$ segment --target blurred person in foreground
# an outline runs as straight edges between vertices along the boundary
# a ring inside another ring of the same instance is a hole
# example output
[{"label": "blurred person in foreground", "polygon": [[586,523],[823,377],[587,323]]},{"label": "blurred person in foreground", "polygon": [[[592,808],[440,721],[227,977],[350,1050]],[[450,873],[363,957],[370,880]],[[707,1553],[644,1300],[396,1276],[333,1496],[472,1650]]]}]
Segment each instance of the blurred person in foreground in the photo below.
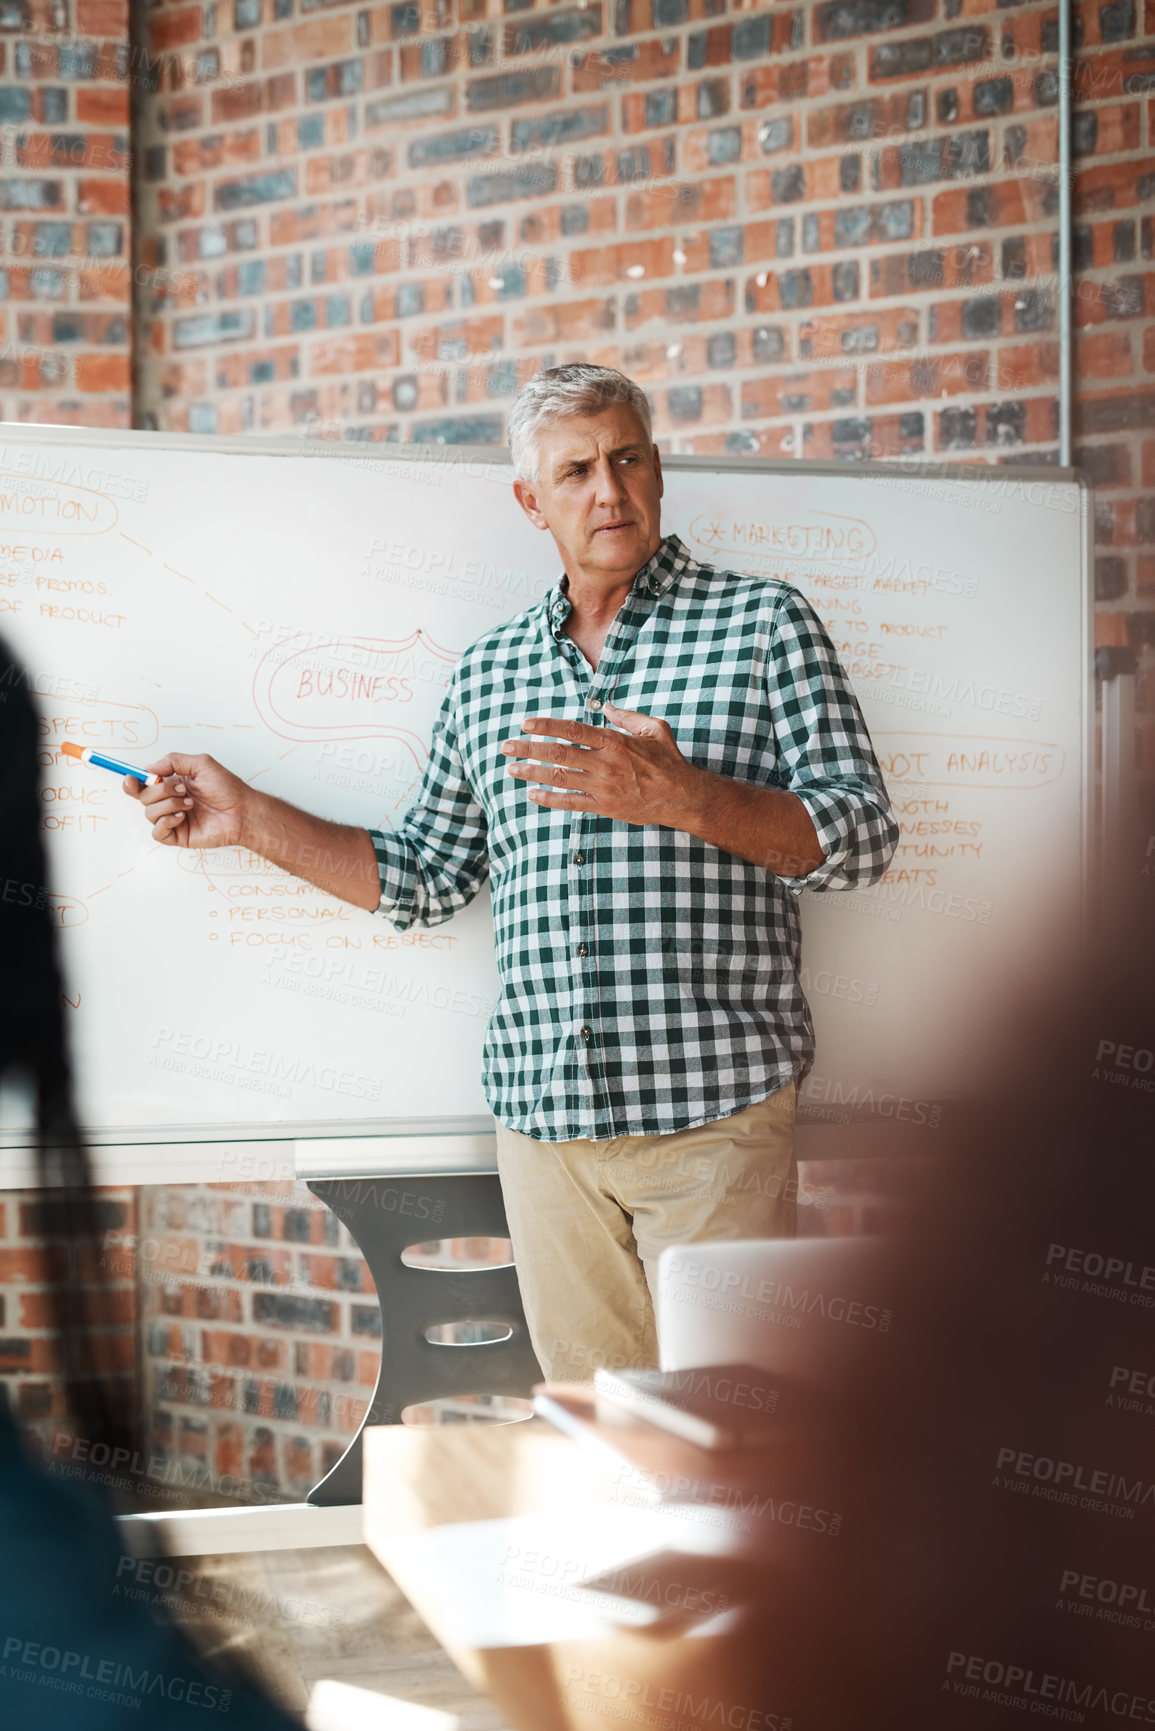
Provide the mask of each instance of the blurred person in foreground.
[{"label": "blurred person in foreground", "polygon": [[1113,862],[1091,929],[1039,956],[1031,979],[1004,981],[995,1061],[983,1089],[944,1114],[940,1153],[895,1236],[875,1241],[876,1271],[895,1296],[889,1350],[869,1375],[842,1384],[807,1464],[813,1501],[846,1511],[838,1538],[774,1535],[769,1588],[758,1603],[749,1684],[768,1729],[792,1718],[795,1731],[968,1731],[1046,1723],[1100,1727],[1155,1723],[1155,879],[1144,873],[1145,834],[1128,855]]},{"label": "blurred person in foreground", "polygon": [[[174,1622],[124,1594],[125,1557],[112,1500],[99,1485],[53,1476],[35,1461],[11,1414],[0,1380],[0,1724],[12,1731],[99,1731],[128,1724],[145,1731],[206,1725],[206,1712],[250,1731],[289,1731],[297,1724],[242,1674],[202,1657]],[[22,670],[0,645],[0,1079],[26,1089],[33,1103],[39,1192],[35,1202],[58,1367],[72,1426],[98,1460],[126,1461],[125,1479],[148,1457],[129,1409],[132,1393],[117,1351],[118,1327],[101,1267],[101,1227],[92,1174],[75,1115],[54,927],[46,894],[46,865],[39,827],[38,724]]]}]

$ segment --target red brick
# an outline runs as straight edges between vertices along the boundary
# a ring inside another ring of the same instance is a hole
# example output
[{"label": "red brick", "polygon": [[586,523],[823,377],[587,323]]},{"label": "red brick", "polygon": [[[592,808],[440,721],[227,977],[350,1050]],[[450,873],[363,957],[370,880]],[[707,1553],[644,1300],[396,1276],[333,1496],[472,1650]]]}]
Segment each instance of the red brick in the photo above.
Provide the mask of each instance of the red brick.
[{"label": "red brick", "polygon": [[1059,350],[1057,342],[1047,341],[1000,349],[997,358],[997,383],[1000,389],[1013,393],[1045,385],[1054,385],[1059,379]]},{"label": "red brick", "polygon": [[853,368],[828,367],[816,371],[796,373],[776,370],[760,378],[742,381],[740,411],[744,419],[760,419],[840,408],[850,414],[858,401],[858,374]]},{"label": "red brick", "polygon": [[1145,181],[1149,186],[1155,171],[1155,156],[1140,156],[1124,162],[1096,163],[1076,175],[1073,192],[1074,209],[1077,215],[1100,211],[1126,209],[1140,202],[1140,182]]},{"label": "red brick", "polygon": [[889,309],[867,309],[848,311],[806,319],[799,328],[799,357],[819,359],[845,358],[850,365],[851,357],[912,350],[920,342],[921,322],[919,310],[912,307]]},{"label": "red brick", "polygon": [[101,177],[80,180],[78,187],[77,208],[82,215],[106,214],[115,215],[127,215],[129,208],[129,189],[126,177],[116,178]]},{"label": "red brick", "polygon": [[1005,181],[986,185],[953,188],[938,195],[932,201],[932,233],[936,235],[958,234],[969,230],[980,231],[1040,220],[1043,216],[1044,183],[1031,184],[1025,181]]},{"label": "red brick", "polygon": [[735,177],[727,176],[704,181],[664,183],[649,190],[630,193],[626,199],[625,226],[629,232],[640,232],[650,229],[668,227],[685,222],[714,222],[730,220],[734,216],[737,198]]},{"label": "red brick", "polygon": [[259,79],[244,83],[238,83],[212,93],[211,100],[213,123],[227,123],[252,117],[261,112],[265,103],[267,92],[267,84]]},{"label": "red brick", "polygon": [[305,23],[263,32],[260,44],[260,63],[264,71],[279,71],[287,67],[297,67],[314,60],[337,58],[349,54],[354,45],[352,16],[347,12],[312,18]]},{"label": "red brick", "polygon": [[1079,335],[1075,349],[1075,370],[1080,380],[1113,377],[1130,377],[1132,370],[1132,352],[1130,332],[1123,328],[1087,336]]},{"label": "red brick", "polygon": [[181,140],[173,145],[172,162],[175,173],[183,177],[196,175],[206,171],[238,163],[260,161],[262,154],[260,131],[254,128],[247,131],[222,134],[212,134],[197,140]]},{"label": "red brick", "polygon": [[[201,42],[203,38],[203,20],[201,5],[193,5],[160,12],[148,20],[148,35],[150,48],[154,54],[160,54]],[[97,3],[107,4],[109,0],[97,0]]]},{"label": "red brick", "polygon": [[985,350],[969,350],[905,361],[869,366],[866,373],[865,404],[870,407],[902,402],[916,403],[928,399],[985,390],[989,382],[990,356]]},{"label": "red brick", "polygon": [[1142,87],[1142,80],[1155,74],[1155,41],[1149,37],[1146,41],[1129,44],[1125,47],[1097,54],[1079,54],[1074,58],[1072,77],[1073,94],[1078,104],[1097,102],[1133,93]]},{"label": "red brick", "polygon": [[616,87],[629,82],[648,82],[655,79],[676,77],[680,69],[681,43],[677,37],[664,36],[659,39],[650,39],[637,44],[637,58],[627,61],[611,61],[599,49],[587,50],[573,47],[571,70],[572,90],[575,95]]},{"label": "red brick", "polygon": [[125,42],[128,37],[128,0],[76,0],[76,27],[79,34],[88,37],[106,37]]},{"label": "red brick", "polygon": [[[675,244],[672,239],[650,241],[626,241],[595,250],[577,249],[569,257],[570,281],[577,287],[590,287],[667,277],[673,274],[673,253]],[[631,270],[641,274],[630,276]]]},{"label": "red brick", "polygon": [[795,103],[854,88],[857,81],[856,56],[850,52],[836,52],[799,60],[763,63],[739,73],[739,104],[742,109],[760,109],[774,105]]},{"label": "red brick", "polygon": [[79,124],[103,126],[126,125],[130,117],[129,93],[127,85],[123,83],[116,87],[81,86],[76,92],[76,117]]}]

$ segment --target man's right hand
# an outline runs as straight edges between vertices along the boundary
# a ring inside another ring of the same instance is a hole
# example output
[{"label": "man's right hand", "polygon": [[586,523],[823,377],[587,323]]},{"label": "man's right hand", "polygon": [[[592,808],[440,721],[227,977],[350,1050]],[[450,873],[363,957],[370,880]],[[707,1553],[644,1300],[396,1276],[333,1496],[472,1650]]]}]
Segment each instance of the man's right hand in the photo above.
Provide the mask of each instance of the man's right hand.
[{"label": "man's right hand", "polygon": [[122,783],[125,792],[143,807],[155,840],[162,845],[197,848],[245,847],[289,873],[310,882],[322,890],[369,912],[378,910],[382,890],[374,845],[367,830],[316,817],[275,797],[256,790],[207,755],[171,755],[145,767],[163,779],[147,788],[132,776]]},{"label": "man's right hand", "polygon": [[151,825],[154,839],[164,845],[198,848],[216,848],[239,845],[242,837],[246,804],[253,792],[246,783],[208,756],[173,754],[144,767],[163,778],[156,785],[144,786],[136,777],[125,777],[122,789],[141,804]]}]

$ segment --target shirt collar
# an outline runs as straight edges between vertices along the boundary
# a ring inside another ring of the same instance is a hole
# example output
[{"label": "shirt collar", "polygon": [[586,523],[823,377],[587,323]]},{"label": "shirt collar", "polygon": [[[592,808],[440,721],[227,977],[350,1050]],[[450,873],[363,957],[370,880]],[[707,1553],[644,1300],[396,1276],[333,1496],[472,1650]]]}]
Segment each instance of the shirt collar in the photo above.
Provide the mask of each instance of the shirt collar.
[{"label": "shirt collar", "polygon": [[[632,595],[660,597],[670,589],[692,561],[689,551],[677,535],[672,532],[665,536],[652,556],[636,573],[631,590]],[[559,634],[572,608],[568,595],[568,579],[564,570],[554,587],[546,593],[543,603],[550,629],[555,636]]]}]

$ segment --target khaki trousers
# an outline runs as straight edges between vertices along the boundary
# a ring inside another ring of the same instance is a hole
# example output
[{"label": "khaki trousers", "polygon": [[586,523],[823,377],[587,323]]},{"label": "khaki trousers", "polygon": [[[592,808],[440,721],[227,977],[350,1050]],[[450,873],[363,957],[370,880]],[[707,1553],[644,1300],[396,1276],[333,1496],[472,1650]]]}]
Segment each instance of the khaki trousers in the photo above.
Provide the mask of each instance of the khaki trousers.
[{"label": "khaki trousers", "polygon": [[794,1236],[797,1181],[794,1151],[795,1085],[792,1081],[763,1100],[715,1122],[669,1134],[546,1143],[496,1123],[498,1167],[529,1335],[544,1373],[550,1380],[589,1380],[598,1367],[656,1367],[658,1356],[653,1300],[660,1252],[670,1245],[714,1239],[744,1239]]}]

